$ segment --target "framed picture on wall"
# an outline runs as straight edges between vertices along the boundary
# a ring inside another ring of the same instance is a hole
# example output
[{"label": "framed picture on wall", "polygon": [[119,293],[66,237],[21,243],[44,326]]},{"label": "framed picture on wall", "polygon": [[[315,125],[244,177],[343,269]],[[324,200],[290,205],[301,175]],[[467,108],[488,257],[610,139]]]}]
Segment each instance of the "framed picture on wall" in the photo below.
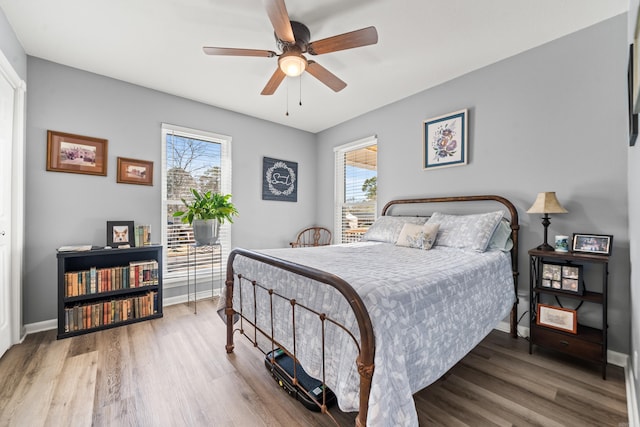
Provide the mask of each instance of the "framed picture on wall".
[{"label": "framed picture on wall", "polygon": [[467,164],[468,151],[467,146],[467,110],[465,109],[434,118],[424,121],[423,128],[424,139],[423,142],[423,169],[432,169],[437,168],[463,165]]},{"label": "framed picture on wall", "polygon": [[267,157],[263,157],[263,171],[262,200],[269,200],[284,201],[293,202],[297,202],[298,176],[298,163],[296,162],[275,159]]},{"label": "framed picture on wall", "polygon": [[103,139],[48,130],[47,133],[47,160],[46,171],[52,171],[96,175],[107,176],[107,147],[108,141]]},{"label": "framed picture on wall", "polygon": [[117,160],[117,182],[120,183],[146,185],[153,186],[153,162],[149,161],[118,157]]}]

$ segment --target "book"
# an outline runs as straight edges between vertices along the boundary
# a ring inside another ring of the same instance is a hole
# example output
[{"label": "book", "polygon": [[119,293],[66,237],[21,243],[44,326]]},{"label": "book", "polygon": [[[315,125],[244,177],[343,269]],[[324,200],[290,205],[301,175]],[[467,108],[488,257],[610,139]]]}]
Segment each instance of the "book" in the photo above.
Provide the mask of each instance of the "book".
[{"label": "book", "polygon": [[135,246],[137,247],[151,245],[151,231],[150,233],[151,225],[139,225],[135,227]]},{"label": "book", "polygon": [[89,251],[92,249],[92,245],[68,245],[66,246],[62,246],[58,248],[58,252],[62,252],[81,251]]}]

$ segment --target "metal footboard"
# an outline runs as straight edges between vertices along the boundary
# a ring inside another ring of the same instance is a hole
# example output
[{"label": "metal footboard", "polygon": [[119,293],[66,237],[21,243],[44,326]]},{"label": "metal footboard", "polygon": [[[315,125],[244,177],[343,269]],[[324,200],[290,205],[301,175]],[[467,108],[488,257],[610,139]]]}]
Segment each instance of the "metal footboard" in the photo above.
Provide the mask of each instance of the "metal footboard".
[{"label": "metal footboard", "polygon": [[[356,426],[365,426],[366,422],[371,382],[374,370],[375,341],[371,320],[362,300],[355,290],[345,281],[339,277],[326,272],[245,249],[234,249],[229,256],[227,267],[225,313],[227,320],[227,337],[226,352],[233,353],[234,316],[239,315],[241,323],[239,331],[257,347],[257,333],[271,341],[272,348],[279,347],[297,361],[295,345],[295,313],[292,317],[294,335],[294,349],[287,349],[274,339],[273,328],[269,331],[257,326],[256,292],[266,292],[269,296],[272,311],[274,298],[284,299],[290,302],[294,314],[297,307],[317,315],[320,322],[322,322],[323,340],[324,336],[325,323],[329,322],[345,331],[357,345],[358,355],[356,362],[358,372],[360,376],[359,411],[356,420]],[[328,285],[336,289],[345,299],[349,303],[357,322],[360,337],[359,342],[346,327],[323,313],[317,311],[273,290],[269,286],[235,272],[233,262],[238,255],[253,259],[261,262]],[[240,281],[249,281],[253,290],[253,295],[248,298],[253,298],[254,310],[254,318],[248,318],[241,312],[237,312],[233,307],[234,286],[236,277]],[[254,337],[248,336],[245,332],[241,322],[246,322],[252,326]],[[323,402],[318,402],[323,412],[327,411],[323,392]],[[294,385],[297,380],[295,373],[293,379]]]}]

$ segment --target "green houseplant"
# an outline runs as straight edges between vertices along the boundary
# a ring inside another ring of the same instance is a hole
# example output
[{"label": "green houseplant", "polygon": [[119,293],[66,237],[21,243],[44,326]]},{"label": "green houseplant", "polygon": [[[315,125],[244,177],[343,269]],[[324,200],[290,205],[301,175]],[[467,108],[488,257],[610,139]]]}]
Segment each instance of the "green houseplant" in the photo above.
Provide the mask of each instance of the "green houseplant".
[{"label": "green houseplant", "polygon": [[193,202],[188,202],[183,198],[181,199],[187,209],[175,212],[173,217],[181,217],[181,221],[193,226],[195,240],[198,244],[205,245],[213,244],[218,241],[219,231],[219,226],[226,221],[233,223],[232,217],[238,215],[238,211],[230,200],[232,195],[228,194],[213,193],[210,191],[200,193],[194,188],[190,189],[194,197]]}]

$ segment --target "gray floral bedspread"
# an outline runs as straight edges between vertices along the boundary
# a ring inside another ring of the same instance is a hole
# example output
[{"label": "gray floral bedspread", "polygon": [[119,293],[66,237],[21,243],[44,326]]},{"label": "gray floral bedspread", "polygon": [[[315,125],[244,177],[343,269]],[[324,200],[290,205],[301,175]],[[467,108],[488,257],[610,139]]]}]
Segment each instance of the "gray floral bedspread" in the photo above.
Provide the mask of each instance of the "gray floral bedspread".
[{"label": "gray floral bedspread", "polygon": [[[362,297],[372,319],[376,343],[375,366],[370,397],[367,426],[418,426],[418,420],[412,394],[434,382],[478,344],[509,312],[515,299],[509,254],[498,251],[479,253],[444,247],[435,247],[427,251],[376,242],[358,243],[311,248],[263,250],[259,252],[333,273],[350,283]],[[348,304],[337,291],[330,287],[238,255],[234,262],[234,270],[315,309],[344,324],[358,337],[358,330]],[[356,365],[357,349],[347,334],[329,324],[326,328],[325,380],[337,396],[342,411],[358,411],[359,381]],[[295,312],[296,353],[306,371],[317,378],[322,378],[321,347],[321,323],[317,316],[297,308]],[[274,299],[274,337],[293,351],[291,304],[287,301]],[[246,280],[239,289],[236,278],[233,307],[239,312],[242,297],[244,314],[253,320],[253,290]],[[258,292],[257,326],[271,334],[269,298],[266,292]]]}]

